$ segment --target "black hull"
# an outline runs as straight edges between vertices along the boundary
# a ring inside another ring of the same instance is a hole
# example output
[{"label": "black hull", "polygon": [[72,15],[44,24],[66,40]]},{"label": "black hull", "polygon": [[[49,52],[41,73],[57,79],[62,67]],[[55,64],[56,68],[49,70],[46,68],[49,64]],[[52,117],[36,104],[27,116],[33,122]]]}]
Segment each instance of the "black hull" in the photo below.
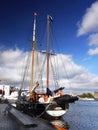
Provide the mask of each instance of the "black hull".
[{"label": "black hull", "polygon": [[62,104],[66,104],[64,105],[71,103],[73,103],[78,100],[78,97],[77,96],[73,96],[69,95],[65,94],[67,95],[63,95],[62,97],[57,97],[54,99],[57,104],[62,107],[63,110],[65,106]]},{"label": "black hull", "polygon": [[[40,103],[37,101],[29,101],[17,102],[17,109],[18,109],[30,115],[35,116],[40,116],[38,117],[45,115],[53,116],[56,117],[60,117],[68,111],[69,107],[69,103],[72,103],[78,100],[78,98],[76,95],[75,97],[68,95],[64,95],[61,97],[57,97],[53,99],[55,100],[51,103]],[[62,112],[61,116],[60,114],[59,116],[59,112]],[[54,113],[53,115],[50,113]],[[57,115],[55,114],[56,112],[57,114]]]},{"label": "black hull", "polygon": [[[28,114],[32,116],[45,117],[50,117],[48,118],[53,117],[60,117],[63,115],[56,115],[54,114],[52,115],[48,113],[52,111],[52,114],[54,112],[58,112],[58,114],[61,109],[62,110],[64,114],[66,110],[67,112],[69,107],[69,104],[64,103],[66,104],[62,105],[64,106],[62,107],[55,102],[53,103],[46,103],[48,104],[44,103],[46,104],[43,103],[43,104],[36,102],[28,103],[30,102],[20,103],[18,102],[16,106],[17,109],[22,111],[23,112]],[[57,109],[55,108],[60,108],[60,110],[55,110]],[[62,109],[63,108],[65,109]]]},{"label": "black hull", "polygon": [[38,104],[40,103],[33,101],[35,102],[19,102],[16,104],[16,108],[19,110],[23,111],[25,113],[29,114],[33,116],[36,116],[41,114],[45,111],[46,105],[44,104],[45,105],[41,104]]}]

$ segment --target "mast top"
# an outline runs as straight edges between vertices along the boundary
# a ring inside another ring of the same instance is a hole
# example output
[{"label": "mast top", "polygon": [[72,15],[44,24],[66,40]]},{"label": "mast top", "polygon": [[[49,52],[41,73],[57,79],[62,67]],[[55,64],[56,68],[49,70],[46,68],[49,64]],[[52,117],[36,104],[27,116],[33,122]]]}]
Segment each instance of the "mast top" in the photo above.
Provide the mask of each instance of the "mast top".
[{"label": "mast top", "polygon": [[34,16],[37,16],[38,15],[35,11],[34,14]]},{"label": "mast top", "polygon": [[53,22],[53,20],[52,16],[48,14],[47,16],[47,20],[49,20],[49,21]]},{"label": "mast top", "polygon": [[33,42],[35,42],[36,38],[36,16],[39,14],[35,13],[34,14],[34,19],[33,32]]}]

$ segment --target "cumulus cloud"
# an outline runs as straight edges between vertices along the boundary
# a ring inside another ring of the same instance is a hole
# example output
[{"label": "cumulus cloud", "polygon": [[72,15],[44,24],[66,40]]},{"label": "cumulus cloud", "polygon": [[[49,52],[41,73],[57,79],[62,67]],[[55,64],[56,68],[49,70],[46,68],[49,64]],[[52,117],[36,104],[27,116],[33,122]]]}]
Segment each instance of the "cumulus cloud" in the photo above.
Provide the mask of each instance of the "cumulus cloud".
[{"label": "cumulus cloud", "polygon": [[23,58],[25,55],[22,51],[18,49],[15,50],[11,49],[7,49],[9,50],[0,51],[0,80],[3,80],[1,81],[5,80],[6,82],[6,79],[8,83],[8,81],[11,82],[20,81],[20,76],[19,72],[20,74],[20,69],[22,68],[23,64]]},{"label": "cumulus cloud", "polygon": [[98,1],[94,3],[93,3],[90,8],[87,9],[85,14],[82,19],[82,22],[79,22],[78,26],[79,24],[79,26],[77,35],[80,36],[86,34],[90,32],[94,32],[98,31],[98,21],[97,23],[98,19]]},{"label": "cumulus cloud", "polygon": [[[90,47],[89,51],[88,49],[88,54],[90,55],[94,55],[98,54],[98,33],[94,34],[93,34],[89,36],[88,41],[89,41],[88,44]],[[91,49],[91,47],[92,47],[92,48]]]},{"label": "cumulus cloud", "polygon": [[89,55],[93,55],[98,54],[98,47],[94,49],[89,49],[88,53]]},{"label": "cumulus cloud", "polygon": [[88,39],[89,41],[89,46],[94,46],[92,45],[97,46],[98,46],[98,33],[90,35]]},{"label": "cumulus cloud", "polygon": [[[89,51],[88,49],[88,54],[90,55],[94,55],[98,54],[98,21],[97,23],[98,19],[98,1],[97,1],[93,3],[89,9],[88,7],[83,17],[82,18],[81,22],[77,22],[79,23],[78,26],[77,36],[79,36],[83,35],[88,34],[88,44],[90,47]],[[94,50],[93,48],[94,46]]]},{"label": "cumulus cloud", "polygon": [[[72,56],[68,55],[60,54],[58,54],[54,56],[53,55],[50,62],[51,70],[52,71],[53,71],[52,74],[50,78],[50,80],[55,79],[53,80],[57,80],[57,78],[59,78],[58,83],[60,83],[60,86],[65,86],[65,88],[73,89],[74,88],[81,88],[81,89],[85,88],[89,89],[93,87],[93,88],[97,88],[98,78],[98,77],[91,74],[86,71],[86,69],[81,66],[76,65],[73,61],[72,58]],[[27,52],[22,51],[18,49],[14,50],[12,49],[8,49],[10,50],[5,50],[1,52],[0,53],[0,79],[3,80],[12,82],[18,85],[20,85],[22,78],[23,74],[20,73],[23,71],[23,64],[25,60],[26,62],[27,56],[26,58],[27,53],[29,54],[29,52]],[[40,68],[37,70],[35,71],[39,72],[36,74],[39,74],[43,69],[43,64],[41,63],[35,62],[36,66],[40,65]],[[44,55],[39,53],[40,52],[36,52],[40,57],[40,61],[44,62],[45,58],[45,56]],[[45,81],[46,76],[44,70],[43,80]],[[27,76],[27,80],[28,80],[30,76],[28,73]],[[53,70],[53,68],[55,65],[56,67],[54,71]],[[51,82],[50,86],[53,86],[52,81]],[[56,71],[57,72],[58,70],[59,74],[57,75]],[[53,61],[53,64],[51,64],[52,63]],[[24,67],[25,69],[25,66]],[[38,79],[38,76],[37,77]],[[45,86],[45,83],[44,84]]]}]

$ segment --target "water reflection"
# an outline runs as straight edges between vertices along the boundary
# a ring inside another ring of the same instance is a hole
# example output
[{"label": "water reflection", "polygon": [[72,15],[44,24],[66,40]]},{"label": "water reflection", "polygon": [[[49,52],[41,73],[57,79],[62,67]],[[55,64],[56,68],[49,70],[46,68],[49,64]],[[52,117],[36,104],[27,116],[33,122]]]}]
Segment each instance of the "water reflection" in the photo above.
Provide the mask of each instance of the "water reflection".
[{"label": "water reflection", "polygon": [[67,122],[65,120],[61,119],[54,119],[56,120],[51,120],[50,123],[52,126],[58,130],[69,130],[69,126]]}]

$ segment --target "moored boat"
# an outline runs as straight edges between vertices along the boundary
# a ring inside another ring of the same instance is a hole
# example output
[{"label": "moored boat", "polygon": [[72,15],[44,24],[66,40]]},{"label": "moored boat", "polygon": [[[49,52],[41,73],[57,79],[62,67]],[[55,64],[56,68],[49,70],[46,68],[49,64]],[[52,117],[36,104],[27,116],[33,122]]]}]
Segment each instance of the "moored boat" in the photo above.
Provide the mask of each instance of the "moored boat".
[{"label": "moored boat", "polygon": [[[26,93],[22,95],[23,83],[22,84],[19,91],[18,100],[16,104],[17,109],[21,110],[31,115],[37,116],[41,116],[45,114],[50,116],[53,117],[60,117],[62,116],[68,111],[69,107],[69,103],[72,103],[78,100],[78,98],[77,96],[73,96],[66,94],[62,94],[63,89],[65,89],[65,87],[58,87],[60,86],[55,78],[54,78],[59,70],[57,69],[53,70],[54,65],[58,65],[55,63],[55,64],[51,64],[52,60],[54,62],[53,58],[55,55],[55,54],[50,48],[50,39],[49,41],[50,35],[50,27],[51,23],[53,20],[51,16],[49,15],[47,15],[47,29],[46,46],[46,50],[41,52],[37,51],[36,46],[36,19],[37,15],[38,14],[34,13],[34,21],[33,32],[32,47],[31,56],[32,54],[31,69],[30,83],[29,92]],[[58,89],[50,89],[50,86],[53,86],[53,82],[52,79],[53,79],[57,88]],[[40,93],[39,89],[43,86],[45,86],[43,93],[42,90]],[[25,70],[23,78],[23,82],[26,75],[26,70]],[[29,68],[26,65],[25,69]],[[40,54],[39,57],[38,59],[38,54]],[[44,74],[44,77],[41,76],[43,76],[42,73]],[[52,74],[49,73],[53,72],[52,73]],[[51,66],[51,70],[50,68]],[[46,86],[45,84],[46,82]]]}]

